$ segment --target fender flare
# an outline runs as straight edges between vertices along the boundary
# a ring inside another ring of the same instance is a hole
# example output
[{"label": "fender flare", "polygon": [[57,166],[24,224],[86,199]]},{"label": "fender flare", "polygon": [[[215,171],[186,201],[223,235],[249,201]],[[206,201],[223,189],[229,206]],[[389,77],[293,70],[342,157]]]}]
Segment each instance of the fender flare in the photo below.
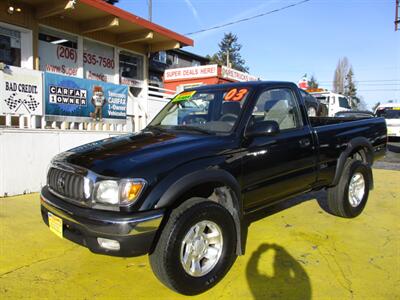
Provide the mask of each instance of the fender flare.
[{"label": "fender flare", "polygon": [[[369,140],[364,137],[357,137],[351,140],[350,140],[348,144],[346,149],[342,152],[338,159],[336,169],[335,176],[331,185],[335,186],[339,183],[346,161],[350,156],[353,151],[358,148],[362,148],[366,149],[366,158],[369,166],[371,166],[373,162],[373,155],[374,151],[372,146]],[[372,170],[370,173],[371,185],[371,190],[373,186],[372,175]]]},{"label": "fender flare", "polygon": [[207,170],[199,170],[189,173],[177,180],[165,191],[156,205],[155,208],[160,208],[172,206],[178,199],[191,189],[201,184],[204,184],[208,182],[218,182],[230,188],[231,192],[234,209],[230,211],[234,220],[237,231],[237,243],[236,250],[237,254],[244,254],[246,244],[248,228],[248,224],[244,222],[243,213],[243,206],[240,186],[236,179],[227,171],[220,169],[209,169]]}]

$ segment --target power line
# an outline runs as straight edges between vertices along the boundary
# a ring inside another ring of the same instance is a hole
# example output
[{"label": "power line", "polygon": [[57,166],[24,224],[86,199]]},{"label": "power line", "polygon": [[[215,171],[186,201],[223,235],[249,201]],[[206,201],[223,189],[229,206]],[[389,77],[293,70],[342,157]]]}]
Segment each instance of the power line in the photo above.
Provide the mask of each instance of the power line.
[{"label": "power line", "polygon": [[[400,79],[386,79],[382,80],[378,79],[376,80],[355,80],[356,83],[365,82],[374,82],[372,83],[377,82],[400,82]],[[332,83],[333,81],[334,80],[327,81],[329,80],[321,81],[317,80],[318,82],[323,83]]]},{"label": "power line", "polygon": [[225,27],[239,23],[247,21],[264,16],[274,13],[293,7],[300,5],[307,2],[312,1],[310,0],[305,0],[289,5],[273,10],[266,12],[253,16],[237,20],[220,25],[192,32],[184,34],[187,35],[192,35],[204,32],[221,28]]},{"label": "power line", "polygon": [[400,91],[400,89],[368,89],[364,90],[362,89],[357,91],[362,92],[377,91]]}]

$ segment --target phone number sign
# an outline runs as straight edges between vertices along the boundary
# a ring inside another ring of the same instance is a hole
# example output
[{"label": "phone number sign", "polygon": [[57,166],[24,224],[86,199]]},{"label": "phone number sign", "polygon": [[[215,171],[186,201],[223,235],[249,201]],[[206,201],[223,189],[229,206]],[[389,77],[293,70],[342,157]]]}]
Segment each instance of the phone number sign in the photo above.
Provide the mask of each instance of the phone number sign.
[{"label": "phone number sign", "polygon": [[84,40],[84,45],[83,62],[85,77],[88,79],[98,80],[106,82],[112,82],[114,78],[115,70],[114,49],[113,47],[87,40]]}]

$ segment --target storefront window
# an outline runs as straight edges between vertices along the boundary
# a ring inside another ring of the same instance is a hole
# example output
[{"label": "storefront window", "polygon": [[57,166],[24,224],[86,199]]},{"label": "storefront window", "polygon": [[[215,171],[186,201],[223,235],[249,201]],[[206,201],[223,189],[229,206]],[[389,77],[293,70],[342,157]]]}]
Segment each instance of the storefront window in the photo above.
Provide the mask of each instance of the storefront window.
[{"label": "storefront window", "polygon": [[141,56],[132,54],[127,52],[121,51],[119,57],[119,72],[120,76],[121,84],[125,84],[130,86],[139,87],[143,86],[143,57]]},{"label": "storefront window", "polygon": [[84,45],[83,62],[85,78],[90,79],[103,81],[108,82],[113,82],[114,80],[115,71],[114,48],[103,44],[88,40],[84,40]]},{"label": "storefront window", "polygon": [[21,34],[19,31],[11,30],[6,28],[0,27],[0,61],[8,65],[20,67],[21,65]]},{"label": "storefront window", "polygon": [[39,48],[40,70],[73,76],[77,76],[78,70],[78,53],[77,38],[67,34],[47,29],[42,29],[39,34]]}]

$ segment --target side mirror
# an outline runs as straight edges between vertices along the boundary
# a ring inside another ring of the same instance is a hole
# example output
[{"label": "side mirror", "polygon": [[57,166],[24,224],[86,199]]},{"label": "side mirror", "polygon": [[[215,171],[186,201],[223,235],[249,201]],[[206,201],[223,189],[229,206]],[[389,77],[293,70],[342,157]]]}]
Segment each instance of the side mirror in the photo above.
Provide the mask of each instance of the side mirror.
[{"label": "side mirror", "polygon": [[245,135],[247,137],[270,136],[277,135],[280,131],[279,124],[275,121],[261,121],[263,122],[258,122],[247,128]]}]

